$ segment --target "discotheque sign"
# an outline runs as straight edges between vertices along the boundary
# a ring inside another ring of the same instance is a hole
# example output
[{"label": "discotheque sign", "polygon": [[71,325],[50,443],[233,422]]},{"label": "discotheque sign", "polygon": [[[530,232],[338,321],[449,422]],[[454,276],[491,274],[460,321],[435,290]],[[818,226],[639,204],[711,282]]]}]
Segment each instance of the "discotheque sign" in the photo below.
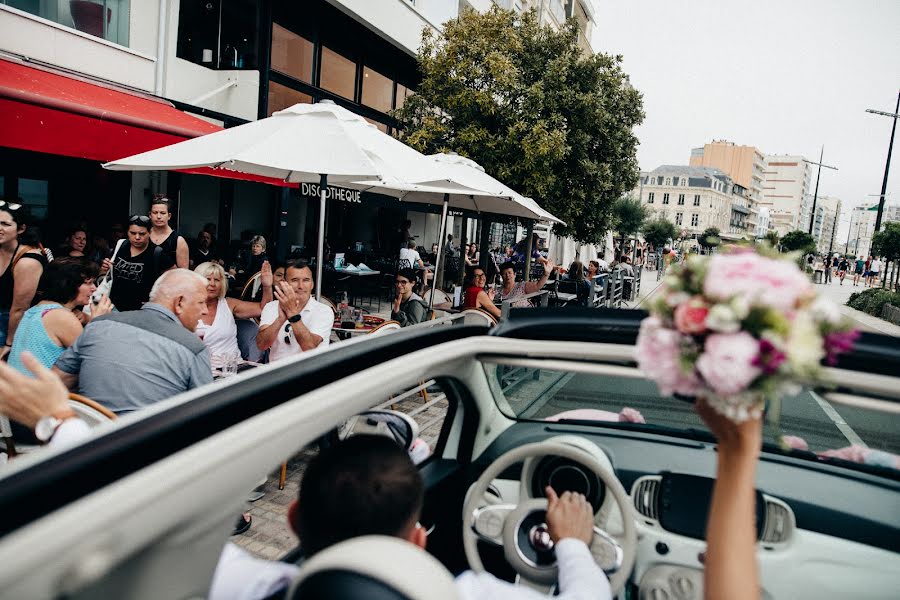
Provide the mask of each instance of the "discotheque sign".
[{"label": "discotheque sign", "polygon": [[[327,186],[326,191],[326,198],[332,200],[338,200],[348,202],[361,203],[361,192],[357,190],[353,190],[337,187]],[[320,198],[320,185],[311,183],[300,183],[300,194],[304,196]]]}]

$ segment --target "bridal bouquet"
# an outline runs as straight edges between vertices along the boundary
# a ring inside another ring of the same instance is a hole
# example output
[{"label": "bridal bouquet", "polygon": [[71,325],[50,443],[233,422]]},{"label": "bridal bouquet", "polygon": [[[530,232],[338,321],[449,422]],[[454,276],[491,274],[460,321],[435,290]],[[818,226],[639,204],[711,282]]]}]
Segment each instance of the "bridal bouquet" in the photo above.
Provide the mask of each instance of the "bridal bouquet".
[{"label": "bridal bouquet", "polygon": [[817,295],[809,279],[792,260],[765,256],[752,250],[737,249],[709,257],[693,256],[666,277],[659,296],[641,325],[636,347],[636,359],[641,370],[656,382],[661,393],[704,397],[715,410],[737,422],[759,415],[766,401],[799,391],[797,381],[820,379],[822,361],[834,366],[838,355],[850,349],[859,333],[851,328],[835,305]]}]

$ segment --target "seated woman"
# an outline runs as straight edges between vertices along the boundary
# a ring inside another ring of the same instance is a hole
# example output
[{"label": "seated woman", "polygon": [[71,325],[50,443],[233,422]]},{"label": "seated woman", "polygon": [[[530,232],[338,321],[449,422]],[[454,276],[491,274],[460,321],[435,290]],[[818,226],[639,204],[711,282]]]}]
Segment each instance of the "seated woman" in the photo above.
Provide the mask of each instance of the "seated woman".
[{"label": "seated woman", "polygon": [[250,319],[259,317],[264,306],[273,300],[273,274],[268,261],[263,261],[261,268],[262,297],[259,303],[244,301],[226,296],[227,290],[227,280],[222,266],[213,262],[200,263],[194,271],[207,278],[207,307],[208,313],[199,320],[196,332],[206,345],[211,357],[216,354],[229,354],[234,355],[240,352],[237,340],[237,326],[234,318]]},{"label": "seated woman", "polygon": [[[40,301],[25,312],[20,322],[18,332],[9,355],[9,364],[27,375],[31,375],[21,362],[21,353],[27,351],[34,355],[42,365],[51,368],[64,350],[71,346],[83,331],[82,323],[72,310],[91,302],[91,296],[96,289],[97,265],[84,259],[72,258],[61,258],[48,264],[40,277],[36,296]],[[92,309],[90,319],[109,313],[113,307],[105,295]]]},{"label": "seated woman", "polygon": [[590,286],[584,275],[584,269],[581,261],[576,260],[572,262],[567,273],[567,280],[575,283],[576,303],[581,306],[586,306],[588,302],[588,298]]},{"label": "seated woman", "polygon": [[393,302],[391,319],[398,321],[403,328],[426,320],[427,305],[422,298],[413,292],[413,287],[416,282],[416,269],[401,269],[395,279],[396,296]]},{"label": "seated woman", "polygon": [[485,292],[484,287],[486,280],[486,275],[483,269],[476,266],[469,271],[465,277],[463,287],[465,296],[464,299],[463,308],[480,308],[488,312],[498,319],[501,319],[501,310],[492,302],[494,294],[492,288],[489,292]]}]

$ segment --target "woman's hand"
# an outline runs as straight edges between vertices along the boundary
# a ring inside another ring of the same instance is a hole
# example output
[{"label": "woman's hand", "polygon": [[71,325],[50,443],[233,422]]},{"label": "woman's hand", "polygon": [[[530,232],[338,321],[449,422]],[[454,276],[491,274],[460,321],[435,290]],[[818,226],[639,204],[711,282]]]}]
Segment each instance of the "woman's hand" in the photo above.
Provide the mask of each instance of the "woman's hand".
[{"label": "woman's hand", "polygon": [[398,292],[393,302],[393,310],[394,312],[398,312],[400,311],[400,307],[402,300],[402,293]]},{"label": "woman's hand", "polygon": [[101,265],[100,270],[100,274],[105,275],[112,267],[112,262],[110,258],[104,258]]},{"label": "woman's hand", "polygon": [[260,281],[262,286],[267,287],[271,287],[274,281],[273,274],[270,263],[267,260],[262,263],[260,274]]},{"label": "woman's hand", "polygon": [[103,295],[97,304],[93,304],[91,312],[91,320],[95,318],[112,312],[113,306],[107,295]]}]

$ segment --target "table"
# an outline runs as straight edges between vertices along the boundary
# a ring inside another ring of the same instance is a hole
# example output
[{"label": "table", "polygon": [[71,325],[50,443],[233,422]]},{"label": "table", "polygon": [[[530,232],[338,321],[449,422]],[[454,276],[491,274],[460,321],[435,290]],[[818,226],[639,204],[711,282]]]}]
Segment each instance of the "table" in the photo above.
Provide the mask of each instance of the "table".
[{"label": "table", "polygon": [[359,334],[368,334],[375,328],[385,322],[384,318],[370,315],[364,315],[364,326],[360,328],[346,328],[342,327],[340,318],[335,319],[332,330],[337,333],[339,339],[344,340]]},{"label": "table", "polygon": [[[381,275],[381,272],[377,270],[348,270],[344,268],[334,270],[341,275],[355,276],[357,279],[352,281],[359,281],[360,277]],[[355,284],[348,291],[350,297],[349,302],[351,305],[356,304],[355,299],[356,293]]]},{"label": "table", "polygon": [[[239,375],[243,372],[261,366],[263,364],[241,359],[238,363],[237,370],[237,375]],[[226,377],[220,369],[214,368],[212,370],[214,380],[220,379]]]}]

